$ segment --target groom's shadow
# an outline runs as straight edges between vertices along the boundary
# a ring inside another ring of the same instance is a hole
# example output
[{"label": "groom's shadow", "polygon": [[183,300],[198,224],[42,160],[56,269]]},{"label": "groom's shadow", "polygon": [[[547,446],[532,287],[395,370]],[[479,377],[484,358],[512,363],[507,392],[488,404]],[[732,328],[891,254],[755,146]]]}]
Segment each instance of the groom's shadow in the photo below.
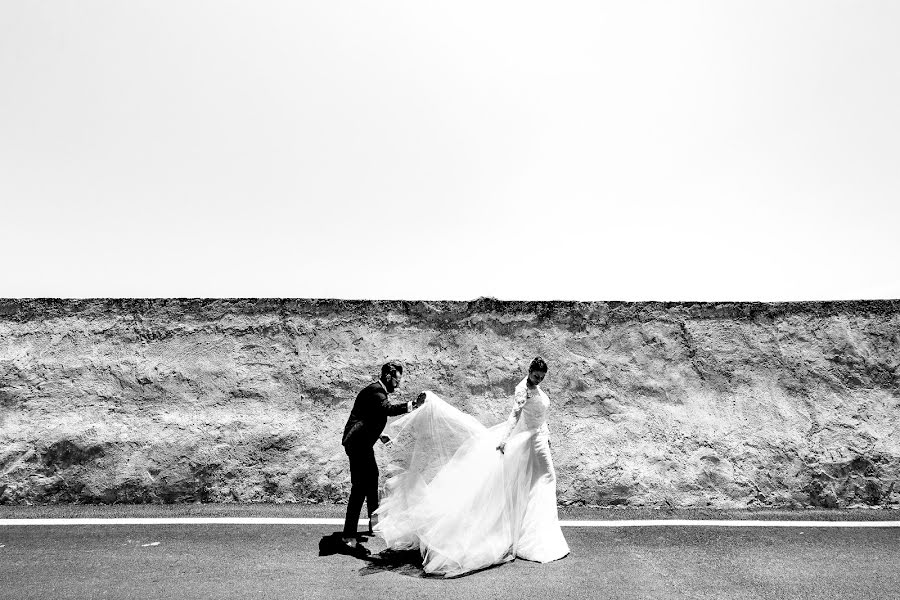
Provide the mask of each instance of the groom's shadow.
[{"label": "groom's shadow", "polygon": [[[360,575],[368,575],[388,571],[408,576],[421,578],[432,577],[424,572],[421,553],[417,550],[397,550],[385,549],[378,553],[366,555],[353,555],[358,559],[366,561],[366,565],[359,570]],[[319,544],[319,556],[328,556],[336,554],[347,554],[341,544],[342,532],[334,532],[321,538]],[[371,537],[362,533],[357,539],[361,542],[366,542]]]}]

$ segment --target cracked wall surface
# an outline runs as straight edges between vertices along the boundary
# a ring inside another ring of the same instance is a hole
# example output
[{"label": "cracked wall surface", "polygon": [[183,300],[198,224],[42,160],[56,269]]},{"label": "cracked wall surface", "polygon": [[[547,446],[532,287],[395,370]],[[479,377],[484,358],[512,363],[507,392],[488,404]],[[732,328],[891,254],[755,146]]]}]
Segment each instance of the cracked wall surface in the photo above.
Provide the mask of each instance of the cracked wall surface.
[{"label": "cracked wall surface", "polygon": [[900,494],[900,301],[789,303],[502,302],[490,299],[462,302],[295,300],[0,300],[0,503],[107,502],[342,502],[349,492],[349,471],[339,437],[356,392],[373,379],[384,360],[395,357],[406,364],[404,386],[393,399],[410,400],[420,389],[430,389],[490,426],[506,417],[512,392],[534,355],[544,356],[552,368],[543,386],[551,399],[551,444],[558,475],[558,498],[564,504],[651,506],[899,506]]}]

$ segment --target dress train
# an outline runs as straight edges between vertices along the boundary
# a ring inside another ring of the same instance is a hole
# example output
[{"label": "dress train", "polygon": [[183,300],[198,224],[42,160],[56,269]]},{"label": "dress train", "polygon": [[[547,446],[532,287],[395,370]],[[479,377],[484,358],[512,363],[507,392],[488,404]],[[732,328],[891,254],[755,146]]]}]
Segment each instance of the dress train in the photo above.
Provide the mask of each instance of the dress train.
[{"label": "dress train", "polygon": [[[507,422],[488,428],[445,402],[430,391],[423,407],[391,423],[385,432],[392,440],[388,446],[389,463],[384,493],[374,531],[393,549],[420,549],[424,570],[429,573],[453,577],[519,557],[540,562],[556,560],[568,554],[569,550],[558,523],[556,500],[556,482],[546,427],[528,427],[526,419],[511,430]],[[505,438],[507,443],[503,454],[495,448]]]}]

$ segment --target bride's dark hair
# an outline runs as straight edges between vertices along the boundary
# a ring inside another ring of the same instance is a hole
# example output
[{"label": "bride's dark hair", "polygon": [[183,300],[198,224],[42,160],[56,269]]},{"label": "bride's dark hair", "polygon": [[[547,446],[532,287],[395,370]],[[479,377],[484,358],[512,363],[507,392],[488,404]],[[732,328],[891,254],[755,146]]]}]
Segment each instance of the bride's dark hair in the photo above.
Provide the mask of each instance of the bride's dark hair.
[{"label": "bride's dark hair", "polygon": [[541,357],[539,356],[534,358],[529,367],[529,372],[539,371],[547,373],[548,369],[547,362]]}]

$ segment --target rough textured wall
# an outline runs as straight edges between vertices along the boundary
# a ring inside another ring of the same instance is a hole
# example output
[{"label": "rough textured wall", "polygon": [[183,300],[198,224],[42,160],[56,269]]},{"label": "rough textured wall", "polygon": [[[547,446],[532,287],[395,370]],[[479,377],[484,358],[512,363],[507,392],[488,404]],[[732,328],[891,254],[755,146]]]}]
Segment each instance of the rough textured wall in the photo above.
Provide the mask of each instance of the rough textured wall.
[{"label": "rough textured wall", "polygon": [[759,505],[802,506],[900,505],[900,301],[777,304],[502,302],[483,298],[472,302],[395,302],[286,300],[0,300],[0,503],[243,501],[344,501],[350,474],[338,439],[355,394],[390,356],[407,364],[404,386],[393,399],[406,400],[429,388],[489,425],[507,416],[510,394],[533,356],[541,353],[552,367],[544,386],[553,403],[551,429],[560,503],[734,507]]}]

